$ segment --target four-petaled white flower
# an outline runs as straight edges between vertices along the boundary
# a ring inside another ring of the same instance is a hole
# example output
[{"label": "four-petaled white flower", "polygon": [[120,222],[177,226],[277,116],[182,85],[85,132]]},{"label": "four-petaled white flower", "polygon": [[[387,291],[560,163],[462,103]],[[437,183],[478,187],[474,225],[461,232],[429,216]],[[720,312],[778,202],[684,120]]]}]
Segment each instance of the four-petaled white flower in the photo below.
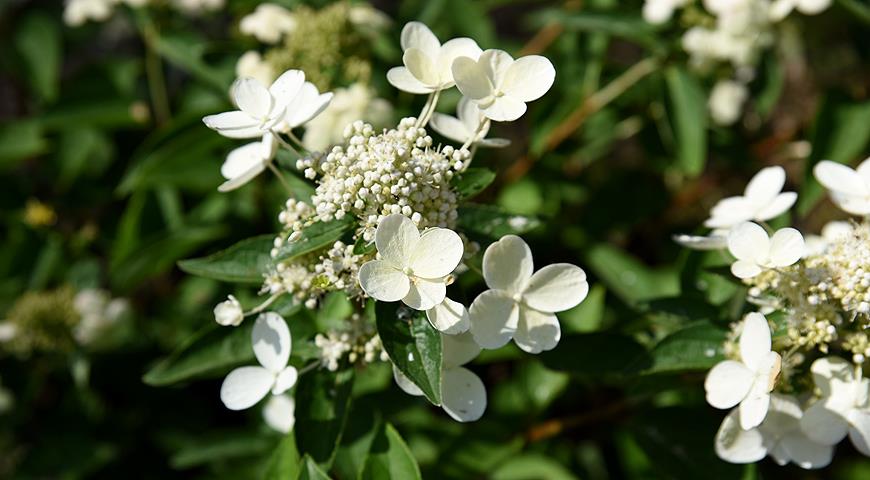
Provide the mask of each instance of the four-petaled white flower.
[{"label": "four-petaled white flower", "polygon": [[463,144],[467,142],[482,147],[488,147],[499,148],[508,146],[511,142],[507,139],[495,138],[489,139],[485,138],[489,130],[489,123],[483,123],[485,118],[475,102],[466,97],[462,97],[457,106],[457,117],[439,113],[434,113],[430,121],[430,126],[437,132],[443,136],[456,142]]},{"label": "four-petaled white flower", "polygon": [[543,96],[551,87],[555,79],[555,70],[551,62],[545,57],[536,55],[526,56],[515,60],[507,53],[501,50],[491,49],[485,51],[477,58],[466,56],[458,58],[453,62],[452,71],[457,86],[464,96],[468,97],[477,104],[484,116],[495,121],[514,121],[526,112],[526,104]]},{"label": "four-petaled white flower", "polygon": [[728,237],[728,250],[737,259],[731,266],[731,272],[737,277],[743,279],[751,278],[759,274],[765,269],[780,268],[792,265],[801,259],[804,255],[805,243],[801,233],[793,228],[784,228],[776,231],[770,238],[764,228],[752,222],[745,222],[732,229]]},{"label": "four-petaled white flower", "polygon": [[800,423],[806,435],[815,441],[827,445],[835,445],[848,435],[856,449],[865,455],[870,456],[870,402],[868,402],[868,391],[870,380],[863,378],[853,365],[839,357],[827,357],[816,360],[810,367],[816,387],[821,391],[821,398],[806,410]]},{"label": "four-petaled white flower", "polygon": [[220,325],[225,326],[236,326],[240,325],[244,318],[244,314],[241,305],[233,295],[228,295],[228,299],[216,305],[214,309],[214,314],[216,322]]},{"label": "four-petaled white flower", "polygon": [[745,430],[739,424],[739,409],[733,409],[724,419],[716,435],[715,442],[715,451],[720,458],[726,461],[739,464],[754,463],[769,455],[781,466],[793,463],[805,469],[823,468],[831,462],[833,454],[833,447],[813,441],[801,430],[800,423],[803,412],[796,398],[790,395],[771,394],[769,410],[764,420],[759,426]]},{"label": "four-petaled white flower", "polygon": [[276,395],[271,396],[264,406],[262,412],[264,420],[269,427],[281,433],[287,433],[292,430],[295,423],[295,401],[293,397],[288,394]]},{"label": "four-petaled white flower", "polygon": [[764,420],[769,408],[770,396],[781,368],[781,358],[778,353],[771,351],[771,336],[767,321],[762,314],[753,312],[745,317],[739,341],[740,361],[726,360],[719,363],[710,370],[705,381],[706,398],[709,404],[718,409],[729,409],[739,404],[739,422],[744,431],[756,427]]},{"label": "four-petaled white flower", "polygon": [[410,219],[400,214],[392,214],[382,219],[376,229],[375,238],[379,259],[370,261],[361,266],[358,274],[360,286],[368,296],[384,302],[402,301],[408,306],[417,310],[428,310],[443,302],[446,295],[446,277],[456,268],[461,260],[464,249],[461,237],[451,230],[443,228],[430,228],[421,233]]},{"label": "four-petaled white flower", "polygon": [[797,194],[793,192],[781,192],[785,182],[786,177],[784,169],[778,166],[764,168],[751,179],[746,188],[743,196],[733,196],[720,200],[711,211],[711,217],[703,224],[710,228],[730,228],[740,223],[751,220],[758,221],[767,221],[784,213],[797,201]]},{"label": "four-petaled white flower", "polygon": [[488,247],[483,256],[483,273],[486,284],[490,289],[483,292],[474,300],[469,310],[471,332],[479,345],[488,349],[500,348],[512,339],[523,350],[530,353],[537,353],[555,348],[561,336],[560,324],[554,313],[570,309],[582,302],[589,290],[585,272],[575,265],[564,263],[548,265],[533,274],[533,259],[529,247],[521,238],[514,235],[507,235]]},{"label": "four-petaled white flower", "polygon": [[223,192],[232,191],[246,184],[265,170],[276,154],[278,144],[275,135],[270,132],[266,132],[260,141],[247,144],[232,150],[228,155],[220,170],[226,181],[218,187],[218,191]]},{"label": "four-petaled white flower", "polygon": [[448,335],[454,335],[466,332],[470,327],[470,322],[468,312],[464,305],[449,298],[445,297],[443,301],[430,309],[426,310],[426,316],[431,325],[437,330]]},{"label": "four-petaled white flower", "polygon": [[[446,413],[459,422],[469,422],[478,420],[484,413],[487,403],[487,396],[484,384],[476,374],[462,366],[477,357],[481,350],[469,333],[455,335],[442,335],[442,355],[441,388],[442,407]],[[402,390],[411,395],[420,396],[424,393],[409,379],[394,366],[393,370],[396,383]]]},{"label": "four-petaled white flower", "polygon": [[221,386],[220,397],[225,406],[232,410],[241,410],[249,408],[259,402],[270,392],[274,395],[281,395],[295,385],[297,378],[297,370],[288,364],[291,351],[291,336],[288,326],[281,316],[272,312],[262,314],[257,318],[252,331],[252,347],[260,366],[247,366],[236,368],[228,374]]},{"label": "four-petaled white flower", "polygon": [[870,215],[870,158],[867,158],[855,169],[836,162],[825,160],[818,163],[813,170],[816,178],[823,186],[829,190],[833,201],[843,210],[850,214],[863,216]]},{"label": "four-petaled white flower", "polygon": [[481,54],[481,50],[474,40],[467,38],[456,38],[442,44],[425,24],[418,22],[409,22],[403,28],[401,34],[401,45],[404,52],[403,57],[404,66],[391,68],[387,74],[387,80],[395,87],[403,91],[416,94],[430,93],[452,87],[455,83],[451,67],[457,57],[469,57],[475,59]]}]

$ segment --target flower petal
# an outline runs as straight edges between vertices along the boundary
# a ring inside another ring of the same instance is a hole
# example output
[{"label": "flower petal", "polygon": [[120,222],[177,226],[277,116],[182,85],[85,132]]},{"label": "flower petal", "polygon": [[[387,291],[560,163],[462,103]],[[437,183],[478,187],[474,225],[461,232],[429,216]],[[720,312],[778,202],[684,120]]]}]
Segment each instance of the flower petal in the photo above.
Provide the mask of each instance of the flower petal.
[{"label": "flower petal", "polygon": [[839,163],[827,160],[823,160],[816,165],[813,170],[814,175],[819,182],[826,188],[831,191],[855,196],[865,196],[870,194],[867,184],[858,172],[847,166]]},{"label": "flower petal", "polygon": [[767,415],[770,402],[770,395],[766,393],[751,393],[740,402],[739,409],[740,414],[739,417],[741,426],[745,431],[755,427],[761,424]]},{"label": "flower petal", "polygon": [[714,366],[708,374],[705,381],[706,399],[711,406],[721,409],[727,409],[733,407],[746,397],[752,387],[753,373],[741,363],[731,360],[725,360]]},{"label": "flower petal", "polygon": [[505,235],[496,242],[492,243],[485,251],[482,263],[483,274],[487,285],[493,289],[503,290],[512,294],[523,292],[532,276],[533,267],[533,260],[530,248],[520,237],[513,235]]},{"label": "flower petal", "polygon": [[870,412],[863,410],[853,409],[849,417],[850,426],[849,433],[849,437],[854,447],[862,454],[866,456],[870,456]]},{"label": "flower petal", "polygon": [[370,297],[380,301],[388,302],[392,302],[400,300],[408,294],[410,287],[410,281],[407,275],[397,269],[388,262],[381,260],[374,260],[366,263],[361,266],[358,273],[358,277],[360,285],[364,292]]},{"label": "flower petal", "polygon": [[504,122],[513,121],[521,117],[525,112],[527,108],[523,102],[512,97],[506,96],[496,98],[489,106],[481,109],[484,115],[494,121]]},{"label": "flower petal", "polygon": [[239,111],[231,111],[207,116],[202,119],[206,126],[216,131],[223,136],[230,138],[253,138],[262,136],[263,132],[258,122],[245,112]]},{"label": "flower petal", "polygon": [[750,370],[757,371],[765,363],[765,359],[771,351],[771,337],[769,325],[764,315],[754,312],[746,315],[743,324],[743,329],[739,339],[739,347],[742,361]]},{"label": "flower petal", "polygon": [[731,463],[742,464],[755,462],[764,458],[767,453],[762,434],[758,429],[744,430],[740,427],[738,419],[739,413],[735,408],[724,418],[715,438],[715,452],[721,459]]},{"label": "flower petal", "polygon": [[476,141],[477,145],[481,147],[492,148],[505,148],[511,144],[510,140],[501,138],[487,138]]},{"label": "flower petal", "polygon": [[413,396],[422,396],[424,395],[421,389],[406,376],[393,364],[393,373],[394,379],[397,385],[406,393]]},{"label": "flower petal", "polygon": [[291,351],[291,334],[285,321],[279,314],[272,312],[261,313],[257,318],[252,331],[252,344],[255,355],[260,364],[274,374],[281,372],[287,365]]},{"label": "flower petal", "polygon": [[[466,139],[472,135],[478,128],[483,118],[484,118],[476,102],[469,98],[470,97],[463,96],[458,103],[457,108],[457,118],[464,126],[464,128],[467,133],[464,137]],[[481,138],[485,136],[489,129],[487,126],[480,134]]]},{"label": "flower petal", "polygon": [[731,272],[737,277],[742,279],[751,278],[761,273],[762,269],[756,263],[749,261],[738,260],[731,265]]},{"label": "flower petal", "polygon": [[785,170],[779,166],[765,167],[757,173],[750,181],[745,189],[744,196],[757,205],[765,205],[771,202],[781,191],[784,185],[786,178]]},{"label": "flower petal", "polygon": [[766,231],[760,226],[752,222],[745,222],[738,225],[729,233],[728,240],[728,247],[731,254],[739,260],[750,261],[757,263],[761,261],[766,261],[770,248],[770,240]]},{"label": "flower petal", "polygon": [[290,395],[272,395],[263,408],[263,417],[266,424],[273,429],[284,434],[289,433],[293,428],[295,424],[295,400]]},{"label": "flower petal", "polygon": [[452,62],[451,70],[457,87],[463,95],[472,99],[478,101],[488,98],[493,94],[493,84],[479,64],[474,60],[468,57],[459,57]]},{"label": "flower petal", "polygon": [[854,196],[843,194],[836,192],[832,192],[831,197],[833,201],[839,208],[848,213],[855,215],[859,215],[863,216],[870,215],[870,195],[866,196]]},{"label": "flower petal", "polygon": [[552,64],[547,58],[537,55],[531,55],[517,59],[506,70],[501,88],[506,95],[523,102],[531,102],[543,96],[553,85],[555,78],[555,69]]},{"label": "flower petal", "polygon": [[801,433],[792,433],[787,435],[780,440],[780,445],[792,462],[805,469],[818,469],[829,465],[832,460],[834,447],[829,445],[823,445],[813,441]]},{"label": "flower petal", "polygon": [[753,219],[756,213],[757,206],[748,199],[741,196],[730,197],[720,200],[711,210],[711,217],[705,221],[704,226],[711,228],[721,228],[728,229],[740,223]]},{"label": "flower petal", "polygon": [[432,308],[426,311],[427,318],[431,325],[437,330],[448,335],[455,335],[467,331],[470,327],[469,315],[465,306],[446,297],[444,301]]},{"label": "flower petal", "polygon": [[499,89],[502,85],[509,68],[514,63],[514,59],[505,51],[497,49],[489,49],[480,54],[478,63],[487,77],[495,88]]},{"label": "flower petal", "polygon": [[423,232],[409,260],[409,264],[415,276],[430,279],[442,278],[451,273],[458,265],[462,258],[464,247],[461,238],[454,231],[443,228],[431,228]]},{"label": "flower petal", "polygon": [[303,71],[299,70],[291,69],[280,75],[272,84],[269,89],[269,92],[274,99],[276,104],[280,108],[285,108],[299,93],[305,82],[305,76]]},{"label": "flower petal", "polygon": [[772,266],[777,267],[784,267],[792,265],[802,258],[804,254],[805,244],[803,237],[799,231],[793,228],[784,228],[775,232],[770,241],[769,261]]},{"label": "flower petal", "polygon": [[[816,359],[811,366],[811,371],[815,385],[821,391],[822,397],[833,399],[835,403],[852,404],[854,377],[852,364],[839,357],[833,356]],[[849,397],[841,403],[838,399],[842,397]]]},{"label": "flower petal", "polygon": [[550,264],[534,273],[530,279],[523,293],[523,302],[532,308],[544,312],[560,312],[575,307],[584,300],[589,290],[585,272],[579,267],[566,263]]},{"label": "flower petal", "polygon": [[235,103],[241,111],[255,118],[260,119],[267,117],[272,107],[273,99],[268,90],[258,81],[252,78],[246,77],[235,80],[231,88],[231,94]]},{"label": "flower petal", "polygon": [[440,82],[443,87],[450,87],[454,83],[452,71],[452,64],[455,59],[461,57],[466,57],[471,59],[477,61],[482,51],[482,50],[472,38],[461,37],[452,39],[444,43],[441,47],[438,56],[432,58],[436,61]]},{"label": "flower petal", "polygon": [[475,341],[482,347],[488,349],[500,348],[509,342],[517,329],[519,313],[519,309],[516,303],[502,292],[497,290],[487,290],[480,294],[473,302],[469,309],[470,329]]},{"label": "flower petal", "polygon": [[446,284],[443,279],[438,279],[432,280],[416,277],[411,283],[408,293],[402,300],[404,304],[416,310],[423,311],[428,310],[443,302],[446,297]]},{"label": "flower petal", "polygon": [[382,259],[399,269],[403,269],[409,265],[411,257],[416,249],[420,239],[419,231],[413,222],[406,216],[399,214],[392,214],[381,219],[376,231],[375,241],[378,252]]},{"label": "flower petal", "polygon": [[434,88],[423,84],[423,83],[416,79],[406,67],[393,67],[387,73],[387,78],[388,82],[399,90],[414,94],[425,94],[434,91]]},{"label": "flower petal", "polygon": [[297,127],[303,125],[315,117],[327,107],[333,96],[331,92],[320,94],[316,86],[309,82],[305,82],[297,94],[287,106],[285,112],[284,120],[288,128],[292,129]]},{"label": "flower petal", "polygon": [[719,250],[727,248],[727,236],[724,235],[712,234],[705,236],[679,234],[673,236],[673,240],[681,246],[695,250]]},{"label": "flower petal", "polygon": [[469,422],[478,420],[484,413],[487,403],[487,398],[485,386],[478,376],[466,368],[456,367],[443,371],[441,388],[442,400],[442,409],[458,422]]},{"label": "flower petal", "polygon": [[438,39],[426,25],[420,22],[413,21],[407,23],[403,28],[401,33],[400,42],[403,51],[412,48],[417,48],[434,58],[439,52],[441,45]]},{"label": "flower petal", "polygon": [[423,84],[428,86],[437,87],[440,83],[440,75],[435,64],[433,63],[432,59],[421,50],[416,48],[408,48],[403,55],[403,62],[405,66],[412,75]]},{"label": "flower petal", "polygon": [[275,380],[275,383],[272,389],[272,395],[280,395],[282,394],[291,388],[296,384],[298,377],[298,373],[296,367],[288,366],[278,374]]},{"label": "flower petal", "polygon": [[765,221],[775,218],[789,210],[793,206],[797,199],[797,193],[793,192],[785,192],[778,195],[765,207],[756,213],[754,219],[760,221]]},{"label": "flower petal", "polygon": [[248,366],[235,369],[228,374],[221,386],[220,397],[225,406],[231,410],[241,410],[249,408],[265,397],[271,389],[275,379],[274,374],[265,368],[257,366]]},{"label": "flower petal", "polygon": [[847,435],[849,428],[847,420],[839,414],[827,408],[820,400],[808,408],[804,413],[800,420],[800,425],[802,430],[811,440],[824,445],[835,445],[841,441]]},{"label": "flower petal", "polygon": [[513,338],[516,344],[523,350],[529,353],[536,354],[555,348],[561,337],[561,331],[559,322],[556,315],[521,306],[519,310],[519,317],[516,331]]},{"label": "flower petal", "polygon": [[474,131],[469,131],[463,123],[457,118],[444,114],[438,113],[434,113],[429,124],[431,128],[444,137],[459,143],[463,143],[471,137]]},{"label": "flower petal", "polygon": [[253,142],[234,149],[229,153],[226,160],[221,167],[221,175],[228,179],[232,179],[243,175],[253,169],[259,168],[259,172],[265,168],[263,150],[261,142]]},{"label": "flower petal", "polygon": [[442,334],[442,350],[443,368],[447,369],[461,366],[471,361],[478,356],[481,351],[481,347],[475,342],[472,334],[468,332],[455,335]]}]

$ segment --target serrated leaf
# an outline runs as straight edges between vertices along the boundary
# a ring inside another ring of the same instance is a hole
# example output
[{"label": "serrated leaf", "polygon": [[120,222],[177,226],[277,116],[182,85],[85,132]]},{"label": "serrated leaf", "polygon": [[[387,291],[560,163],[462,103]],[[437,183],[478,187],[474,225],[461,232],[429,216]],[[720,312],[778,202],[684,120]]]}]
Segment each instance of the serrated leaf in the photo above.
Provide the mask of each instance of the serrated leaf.
[{"label": "serrated leaf", "polygon": [[314,251],[331,244],[338,240],[355,225],[355,220],[351,215],[347,215],[339,220],[334,220],[327,222],[318,221],[302,230],[300,237],[293,242],[287,243],[280,247],[274,261],[279,261],[293,258]]},{"label": "serrated leaf", "polygon": [[[442,346],[440,333],[429,324],[425,313],[399,307],[397,303],[376,302],[376,321],[379,335],[384,348],[394,365],[409,379],[419,387],[429,401],[436,405],[441,405],[441,378]],[[412,312],[407,318],[399,318],[399,308]]]},{"label": "serrated leaf", "polygon": [[284,436],[284,437],[275,449],[272,454],[267,465],[265,473],[263,477],[264,480],[282,480],[295,479],[299,474],[302,466],[296,443],[295,436],[292,432]]},{"label": "serrated leaf", "polygon": [[666,70],[665,76],[670,100],[670,113],[677,144],[677,162],[681,170],[689,176],[696,176],[702,172],[706,163],[707,147],[707,133],[706,128],[708,115],[706,104],[706,97],[697,79],[685,70],[677,67],[671,67]]},{"label": "serrated leaf", "polygon": [[461,200],[469,199],[486,189],[494,180],[496,176],[494,172],[486,168],[472,167],[453,178],[451,183],[454,190]]},{"label": "serrated leaf", "polygon": [[251,333],[254,323],[249,321],[236,328],[219,327],[213,324],[201,330],[187,341],[167,358],[161,361],[147,372],[143,377],[144,383],[154,386],[163,386],[198,378],[219,374],[230,368],[255,361],[251,341]]},{"label": "serrated leaf", "polygon": [[326,370],[316,370],[300,377],[296,392],[296,421],[294,429],[297,444],[301,453],[311,456],[318,464],[326,467],[330,466],[342,437],[348,413],[353,382],[353,370],[334,372]]},{"label": "serrated leaf", "polygon": [[528,216],[511,214],[497,207],[478,204],[467,204],[459,208],[459,214],[458,221],[460,229],[469,233],[491,238],[497,238],[509,234],[521,235],[538,227],[541,223],[537,218]]},{"label": "serrated leaf", "polygon": [[273,246],[274,235],[263,235],[243,240],[224,250],[205,257],[178,261],[178,266],[184,271],[191,274],[222,281],[229,282],[258,284],[263,282],[263,274],[272,263],[270,251]]},{"label": "serrated leaf", "polygon": [[414,457],[407,445],[392,425],[386,422],[372,443],[363,474],[361,478],[365,480],[389,480],[394,479],[413,480],[422,478],[420,470]]},{"label": "serrated leaf", "polygon": [[650,353],[652,364],[644,373],[654,373],[675,372],[691,370],[707,370],[723,359],[722,347],[726,337],[726,331],[706,321],[694,323],[667,336],[656,345]]}]

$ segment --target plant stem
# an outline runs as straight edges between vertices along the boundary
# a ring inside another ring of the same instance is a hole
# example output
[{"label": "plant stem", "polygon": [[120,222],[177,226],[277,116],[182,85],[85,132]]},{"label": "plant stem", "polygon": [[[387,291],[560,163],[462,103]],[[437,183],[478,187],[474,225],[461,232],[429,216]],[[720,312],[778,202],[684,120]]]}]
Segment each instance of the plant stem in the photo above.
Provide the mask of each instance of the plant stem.
[{"label": "plant stem", "polygon": [[156,50],[156,45],[159,40],[159,33],[148,15],[142,15],[142,34],[145,47],[145,67],[148,86],[155,118],[158,125],[163,125],[168,121],[171,115],[163,70],[161,60]]},{"label": "plant stem", "polygon": [[274,166],[273,162],[269,161],[267,164],[268,168],[275,174],[289,195],[293,196],[293,191],[281,172]]},{"label": "plant stem", "polygon": [[268,299],[258,306],[247,312],[242,315],[247,316],[256,314],[261,312],[270,306],[281,294],[274,294],[268,298]]}]

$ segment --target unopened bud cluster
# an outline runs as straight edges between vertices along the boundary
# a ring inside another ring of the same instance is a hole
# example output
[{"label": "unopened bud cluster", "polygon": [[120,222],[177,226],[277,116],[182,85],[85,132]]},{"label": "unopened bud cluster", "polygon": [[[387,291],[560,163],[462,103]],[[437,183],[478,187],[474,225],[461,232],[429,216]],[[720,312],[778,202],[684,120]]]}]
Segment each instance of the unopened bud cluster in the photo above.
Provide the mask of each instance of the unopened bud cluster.
[{"label": "unopened bud cluster", "polygon": [[345,329],[339,330],[335,329],[328,331],[326,335],[318,334],[315,338],[315,344],[320,350],[320,357],[321,365],[331,371],[337,371],[345,357],[349,363],[361,366],[378,361],[387,361],[388,357],[382,346],[380,339],[375,330],[374,326],[364,320],[362,316],[355,313],[351,317]]}]

